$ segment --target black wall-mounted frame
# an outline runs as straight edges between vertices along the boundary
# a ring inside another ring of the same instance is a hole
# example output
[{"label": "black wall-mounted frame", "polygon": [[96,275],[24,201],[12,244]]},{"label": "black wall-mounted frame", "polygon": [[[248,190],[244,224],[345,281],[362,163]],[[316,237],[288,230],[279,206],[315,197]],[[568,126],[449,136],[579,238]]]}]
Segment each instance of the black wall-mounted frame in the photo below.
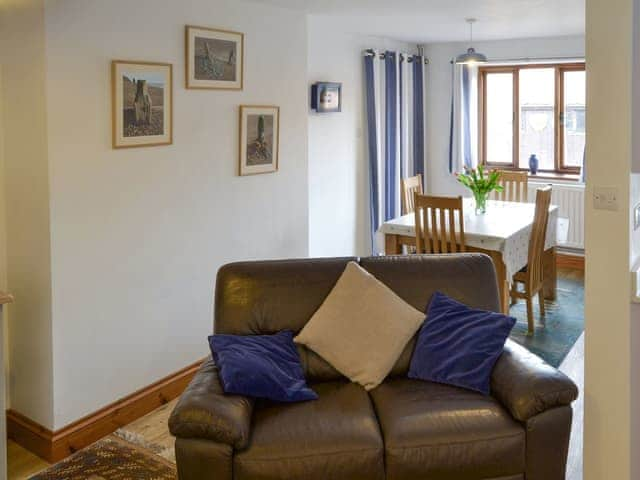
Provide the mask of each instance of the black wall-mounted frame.
[{"label": "black wall-mounted frame", "polygon": [[342,84],[334,82],[317,82],[311,86],[311,109],[319,113],[326,113],[341,112],[342,104]]}]

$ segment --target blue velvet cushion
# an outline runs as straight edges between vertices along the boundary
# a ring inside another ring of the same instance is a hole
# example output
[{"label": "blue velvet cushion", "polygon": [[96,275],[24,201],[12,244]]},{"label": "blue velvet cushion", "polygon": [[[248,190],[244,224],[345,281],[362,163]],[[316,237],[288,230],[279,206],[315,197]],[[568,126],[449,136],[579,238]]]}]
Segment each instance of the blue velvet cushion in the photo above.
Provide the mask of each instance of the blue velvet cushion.
[{"label": "blue velvet cushion", "polygon": [[471,308],[437,291],[432,297],[428,309],[426,320],[419,332],[408,375],[411,378],[443,383],[476,391],[488,395],[490,390],[490,376],[495,363],[502,352],[506,340],[516,320],[503,314]]},{"label": "blue velvet cushion", "polygon": [[214,359],[219,369],[221,382],[225,393],[268,399],[281,402],[293,402],[317,399],[317,394],[307,386],[300,360],[293,339],[293,331],[284,331],[271,335],[228,335],[218,334],[209,336],[209,344]]}]

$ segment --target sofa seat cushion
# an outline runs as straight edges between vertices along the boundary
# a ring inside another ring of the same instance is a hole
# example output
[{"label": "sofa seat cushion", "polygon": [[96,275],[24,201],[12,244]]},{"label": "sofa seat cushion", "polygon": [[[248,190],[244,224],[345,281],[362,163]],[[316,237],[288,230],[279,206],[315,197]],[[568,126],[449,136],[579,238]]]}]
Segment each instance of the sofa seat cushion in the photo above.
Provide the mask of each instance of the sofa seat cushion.
[{"label": "sofa seat cushion", "polygon": [[525,472],[525,431],[494,398],[460,388],[417,380],[397,378],[389,380],[370,392],[380,423],[385,443],[386,479],[410,479],[415,478],[473,480],[514,476]]},{"label": "sofa seat cushion", "polygon": [[334,478],[357,480],[384,480],[384,450],[382,437],[371,401],[365,390],[357,384],[342,382],[326,382],[312,385],[318,396],[318,400],[294,404],[280,404],[267,401],[256,403],[253,416],[249,446],[244,450],[237,452],[234,458],[234,480],[296,479],[305,480],[323,480]]}]

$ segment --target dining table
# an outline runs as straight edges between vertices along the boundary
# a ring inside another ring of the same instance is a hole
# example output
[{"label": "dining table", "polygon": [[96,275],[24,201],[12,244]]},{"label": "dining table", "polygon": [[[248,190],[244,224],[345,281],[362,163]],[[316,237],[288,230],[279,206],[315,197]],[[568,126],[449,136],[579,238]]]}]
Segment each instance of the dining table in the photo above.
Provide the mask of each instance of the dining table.
[{"label": "dining table", "polygon": [[[476,214],[474,198],[463,198],[463,204],[465,251],[470,252],[481,252],[491,257],[495,266],[502,312],[508,314],[510,303],[509,289],[513,275],[527,266],[529,240],[534,221],[535,203],[512,202],[493,200],[488,200],[485,214]],[[411,213],[384,222],[378,230],[384,235],[385,255],[402,254],[404,246],[415,246],[415,214]],[[543,257],[544,298],[551,300],[556,300],[557,277],[556,268],[556,244],[558,209],[557,205],[550,205]]]}]

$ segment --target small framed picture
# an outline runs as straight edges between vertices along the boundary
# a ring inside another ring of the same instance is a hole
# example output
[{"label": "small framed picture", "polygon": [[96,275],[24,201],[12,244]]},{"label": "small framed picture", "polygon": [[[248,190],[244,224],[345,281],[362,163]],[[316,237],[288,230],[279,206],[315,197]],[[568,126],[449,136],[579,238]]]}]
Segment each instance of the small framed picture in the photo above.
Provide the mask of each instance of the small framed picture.
[{"label": "small framed picture", "polygon": [[186,26],[185,30],[186,44],[186,89],[218,89],[243,90],[244,33],[194,26]]},{"label": "small framed picture", "polygon": [[342,83],[326,82],[319,82],[312,85],[311,100],[311,108],[319,113],[341,112],[342,97],[341,95]]},{"label": "small framed picture", "polygon": [[278,170],[279,141],[279,106],[254,106],[246,105],[240,107],[239,115],[240,119],[239,172],[240,176],[274,172]]},{"label": "small framed picture", "polygon": [[166,145],[172,144],[172,93],[173,85],[171,64],[134,61],[113,60],[112,65],[112,140],[113,148],[121,148]]}]

